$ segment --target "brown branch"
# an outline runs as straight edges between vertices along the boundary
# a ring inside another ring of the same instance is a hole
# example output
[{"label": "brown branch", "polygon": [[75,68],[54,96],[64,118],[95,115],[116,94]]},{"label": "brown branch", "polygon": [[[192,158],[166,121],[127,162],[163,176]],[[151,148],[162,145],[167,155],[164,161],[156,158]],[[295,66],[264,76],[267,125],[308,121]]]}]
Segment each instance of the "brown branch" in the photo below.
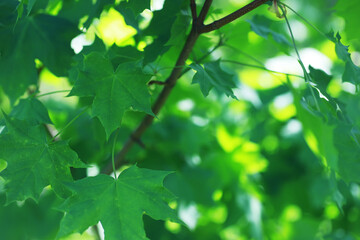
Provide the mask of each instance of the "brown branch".
[{"label": "brown branch", "polygon": [[[203,22],[210,7],[212,0],[206,0],[198,18],[197,23],[192,25],[192,28],[183,47],[175,65],[172,70],[170,75],[165,82],[164,88],[159,95],[155,103],[152,108],[152,110],[155,115],[159,113],[160,110],[165,103],[171,91],[175,85],[177,80],[190,68],[184,70],[185,62],[188,58],[194,46],[196,41],[201,33],[208,32],[219,28],[227,23],[228,16],[223,18],[224,20],[221,19],[215,22],[222,21],[225,21],[225,23],[221,25],[214,24],[214,23],[204,26]],[[152,123],[154,117],[150,115],[146,115],[138,127],[134,131],[125,143],[120,152],[116,155],[115,160],[115,168],[117,169],[124,164],[124,160],[126,155],[134,144],[136,143],[135,139],[140,139],[142,135],[145,131]],[[232,15],[240,11],[240,15],[239,17],[252,10],[269,0],[255,0],[255,1],[247,5],[241,9],[230,15]],[[112,164],[110,161],[102,170],[101,172],[109,175],[112,171]],[[199,30],[203,30],[200,33]],[[215,49],[218,47],[217,45]]]},{"label": "brown branch", "polygon": [[156,80],[152,80],[148,82],[149,87],[151,85],[155,85],[153,84],[158,85],[166,85],[166,82],[164,82]]},{"label": "brown branch", "polygon": [[203,23],[208,12],[213,1],[214,0],[206,0],[202,8],[198,18],[198,24],[204,25],[203,24]]},{"label": "brown branch", "polygon": [[194,24],[197,20],[197,9],[195,0],[190,0],[190,6],[192,17],[193,22]]},{"label": "brown branch", "polygon": [[203,26],[198,29],[199,33],[203,33],[210,32],[214,30],[216,30],[233,21],[253,10],[266,2],[270,1],[268,0],[256,0],[252,2],[243,7],[236,11],[218,20],[217,20],[210,24],[206,25]]}]

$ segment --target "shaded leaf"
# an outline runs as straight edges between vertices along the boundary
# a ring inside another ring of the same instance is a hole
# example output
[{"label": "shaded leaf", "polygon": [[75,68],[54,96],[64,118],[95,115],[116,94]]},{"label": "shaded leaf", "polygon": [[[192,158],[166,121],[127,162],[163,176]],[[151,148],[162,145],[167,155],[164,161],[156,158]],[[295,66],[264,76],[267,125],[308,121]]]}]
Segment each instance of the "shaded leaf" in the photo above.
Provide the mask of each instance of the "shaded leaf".
[{"label": "shaded leaf", "polygon": [[30,124],[34,125],[42,123],[46,123],[51,124],[51,121],[49,117],[48,112],[44,105],[38,100],[35,98],[29,98],[25,99],[21,99],[19,103],[14,107],[10,114],[10,116],[21,120],[25,120],[29,122]]},{"label": "shaded leaf", "polygon": [[316,69],[311,66],[309,66],[309,73],[311,77],[311,79],[323,93],[326,93],[326,90],[332,78],[332,76],[328,75],[323,71],[319,69]]},{"label": "shaded leaf", "polygon": [[52,208],[60,203],[60,199],[56,197],[53,191],[47,189],[43,191],[38,202],[34,202],[33,200],[29,199],[22,204],[13,203],[3,207],[0,203],[0,223],[1,239],[38,239],[47,240],[54,239],[59,228],[59,224],[63,214],[60,212]]},{"label": "shaded leaf", "polygon": [[142,111],[148,114],[153,115],[150,102],[150,96],[148,92],[146,83],[149,81],[151,76],[143,73],[134,62],[128,62],[118,65],[115,71],[110,61],[99,53],[94,52],[84,57],[83,66],[79,73],[77,82],[69,95],[86,96],[95,96],[92,106],[92,115],[98,117],[105,129],[108,138],[114,130],[120,126],[123,115],[126,110],[132,109]]},{"label": "shaded leaf", "polygon": [[68,147],[67,143],[62,141],[56,142],[48,142],[47,134],[42,126],[33,126],[25,121],[18,120],[5,116],[7,132],[0,135],[0,158],[7,161],[7,168],[1,172],[1,176],[7,181],[6,186],[7,203],[14,201],[21,201],[30,198],[37,200],[44,187],[50,184],[57,193],[63,196],[69,192],[62,186],[62,181],[71,181],[72,179],[70,171],[70,167],[84,167],[83,163],[79,161],[77,154]]},{"label": "shaded leaf", "polygon": [[278,43],[281,44],[285,44],[290,46],[290,43],[285,36],[280,33],[276,32],[275,31],[271,29],[272,20],[269,19],[261,15],[255,15],[251,20],[247,20],[248,24],[249,22],[251,26],[251,28],[255,33],[264,38],[267,39],[270,34],[274,40]]},{"label": "shaded leaf", "polygon": [[22,18],[18,23],[14,31],[10,27],[1,32],[1,35],[8,35],[9,40],[4,45],[0,44],[1,57],[0,60],[0,83],[3,87],[6,93],[13,102],[24,93],[28,86],[32,84],[37,84],[37,71],[35,67],[35,58],[40,59],[48,69],[58,76],[62,76],[66,74],[71,62],[71,57],[74,53],[70,47],[70,41],[78,32],[77,27],[64,19],[58,17],[42,14]]},{"label": "shaded leaf", "polygon": [[234,76],[222,70],[220,66],[220,60],[217,61],[206,63],[205,62],[204,67],[198,64],[191,64],[190,67],[196,71],[196,73],[193,78],[192,83],[198,83],[203,94],[206,98],[212,88],[214,88],[221,93],[225,93],[226,95],[236,99],[236,97],[231,89],[237,87],[233,79]]}]

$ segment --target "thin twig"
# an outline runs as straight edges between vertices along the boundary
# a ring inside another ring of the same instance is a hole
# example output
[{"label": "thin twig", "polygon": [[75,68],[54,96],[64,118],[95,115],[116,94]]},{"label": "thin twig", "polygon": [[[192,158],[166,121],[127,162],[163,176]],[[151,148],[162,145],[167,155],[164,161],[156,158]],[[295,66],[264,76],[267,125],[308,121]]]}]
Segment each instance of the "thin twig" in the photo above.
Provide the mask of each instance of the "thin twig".
[{"label": "thin twig", "polygon": [[206,0],[200,12],[198,19],[198,24],[202,25],[205,19],[208,12],[213,1],[214,0]]},{"label": "thin twig", "polygon": [[57,137],[58,136],[68,127],[83,114],[87,111],[88,107],[86,107],[77,115],[68,123],[48,142],[53,142]]},{"label": "thin twig", "polygon": [[113,142],[112,151],[111,153],[112,155],[111,154],[112,158],[111,156],[113,171],[115,180],[116,179],[117,179],[115,164],[115,151],[116,143],[119,131],[119,129],[117,129],[115,135]]},{"label": "thin twig", "polygon": [[301,15],[288,5],[282,2],[280,2],[281,4],[290,10],[296,15],[304,22],[315,30],[324,37],[329,40],[329,37],[327,35],[314,25]]},{"label": "thin twig", "polygon": [[273,73],[286,75],[295,77],[304,78],[303,76],[299,75],[286,73],[272,70],[266,68],[266,67],[250,64],[237,61],[231,60],[225,60],[221,59],[221,62],[228,63],[236,64],[239,65],[254,68],[260,69],[265,71]]},{"label": "thin twig", "polygon": [[166,85],[166,82],[156,80],[152,80],[148,83],[149,87],[151,85],[155,85],[153,84],[158,85]]},{"label": "thin twig", "polygon": [[312,96],[314,100],[315,104],[317,110],[320,111],[319,103],[318,102],[315,96],[315,95],[314,91],[312,87],[309,83],[311,78],[310,77],[307,71],[301,58],[298,50],[296,44],[294,36],[289,22],[284,9],[283,6],[282,7],[280,3],[279,7],[281,10],[284,16],[289,32],[292,40],[293,46],[298,58],[298,61],[303,70],[305,79],[305,82],[307,82]]},{"label": "thin twig", "polygon": [[37,95],[36,96],[37,98],[53,94],[62,93],[69,92],[72,90],[57,90],[59,91],[54,91],[50,92]]},{"label": "thin twig", "polygon": [[227,47],[238,52],[243,55],[255,62],[261,65],[261,66],[265,66],[264,63],[259,60],[250,54],[247,53],[242,50],[239,49],[233,46],[228,44],[224,44],[224,47]]},{"label": "thin twig", "polygon": [[199,29],[199,33],[203,33],[210,32],[214,30],[216,30],[233,21],[237,19],[251,11],[270,0],[256,0],[252,2],[243,7],[236,11],[210,24],[206,25],[205,25]]}]

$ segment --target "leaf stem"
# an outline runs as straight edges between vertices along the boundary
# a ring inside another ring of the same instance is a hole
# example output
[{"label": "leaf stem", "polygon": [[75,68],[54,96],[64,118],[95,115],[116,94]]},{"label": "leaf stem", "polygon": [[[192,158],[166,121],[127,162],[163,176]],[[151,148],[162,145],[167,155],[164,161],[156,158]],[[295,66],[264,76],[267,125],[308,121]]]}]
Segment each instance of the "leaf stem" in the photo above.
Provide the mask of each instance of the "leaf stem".
[{"label": "leaf stem", "polygon": [[115,151],[116,143],[119,131],[119,129],[117,129],[116,133],[115,131],[114,141],[113,139],[112,154],[112,165],[115,181],[117,178],[115,164]]},{"label": "leaf stem", "polygon": [[237,61],[232,60],[228,60],[224,59],[226,60],[222,60],[220,61],[225,62],[240,65],[248,67],[256,68],[267,71],[267,72],[281,74],[289,76],[297,77],[301,78],[305,78],[303,76],[299,75],[286,73],[272,70],[266,68],[266,67],[250,64]]},{"label": "leaf stem", "polygon": [[278,5],[282,12],[286,22],[292,40],[293,46],[298,58],[298,61],[302,69],[303,69],[305,82],[307,82],[312,96],[314,100],[315,104],[317,110],[320,111],[320,109],[319,104],[317,100],[313,89],[311,85],[310,84],[310,79],[311,79],[304,65],[303,61],[302,61],[298,50],[296,45],[294,36],[289,22],[285,11],[281,5],[280,3],[279,5]]},{"label": "leaf stem", "polygon": [[245,56],[255,62],[261,65],[262,66],[264,66],[264,64],[259,60],[253,56],[233,46],[228,44],[224,44],[224,46],[234,50]]},{"label": "leaf stem", "polygon": [[303,21],[315,30],[320,34],[326,38],[327,39],[329,39],[329,37],[318,28],[314,25],[311,23],[301,15],[292,8],[286,4],[282,2],[279,2],[288,9],[290,10],[296,15]]},{"label": "leaf stem", "polygon": [[83,114],[85,113],[88,108],[89,107],[86,107],[68,123],[67,122],[66,126],[61,129],[55,136],[51,138],[50,142],[54,141],[56,138],[58,136],[68,127]]},{"label": "leaf stem", "polygon": [[37,98],[53,94],[62,93],[66,92],[70,92],[72,90],[61,90],[57,91],[54,91],[42,94],[36,95]]}]

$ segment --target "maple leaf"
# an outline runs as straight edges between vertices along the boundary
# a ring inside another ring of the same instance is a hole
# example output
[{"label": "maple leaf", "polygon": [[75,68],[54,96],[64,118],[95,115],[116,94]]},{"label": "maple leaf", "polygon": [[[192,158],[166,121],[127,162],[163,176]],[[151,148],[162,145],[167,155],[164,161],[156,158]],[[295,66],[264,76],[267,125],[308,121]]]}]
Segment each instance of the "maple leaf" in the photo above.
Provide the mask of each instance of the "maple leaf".
[{"label": "maple leaf", "polygon": [[196,73],[193,78],[192,83],[198,83],[202,92],[205,97],[208,96],[210,90],[213,88],[222,93],[225,93],[226,95],[236,99],[236,97],[231,89],[237,87],[233,80],[233,75],[230,74],[222,70],[220,66],[220,60],[217,61],[205,63],[203,68],[200,64],[191,64],[190,67],[196,71]]},{"label": "maple leaf", "polygon": [[341,40],[341,36],[338,32],[334,37],[332,32],[328,35],[329,39],[335,43],[335,50],[338,57],[345,62],[345,70],[342,77],[342,81],[345,82],[349,82],[359,86],[360,83],[360,67],[354,64],[352,60],[351,55],[349,52],[349,47],[342,44]]},{"label": "maple leaf", "polygon": [[6,128],[0,135],[0,158],[7,162],[7,168],[1,172],[1,176],[5,178],[6,182],[6,187],[7,203],[14,201],[21,201],[30,198],[37,200],[44,187],[50,184],[59,195],[64,196],[70,192],[62,185],[62,181],[72,181],[70,167],[86,167],[79,159],[77,155],[64,141],[50,142],[47,139],[47,134],[43,126],[39,125],[34,126],[25,121],[13,119],[5,115]]},{"label": "maple leaf", "polygon": [[150,75],[145,74],[138,68],[134,62],[128,62],[119,64],[115,72],[109,59],[98,53],[94,52],[84,57],[83,65],[79,72],[77,82],[69,95],[86,96],[94,96],[92,111],[93,116],[98,117],[104,127],[108,139],[112,132],[120,126],[123,115],[125,111],[131,108],[135,110],[143,111],[148,114],[153,115],[151,108],[150,99],[146,83],[150,80]]},{"label": "maple leaf", "polygon": [[92,177],[88,177],[66,185],[74,192],[74,195],[67,200],[59,208],[66,213],[62,219],[59,232],[57,237],[63,237],[75,232],[84,232],[88,227],[96,224],[100,221],[104,229],[106,239],[129,239],[133,240],[142,239],[147,239],[145,233],[142,218],[144,213],[157,220],[161,220],[169,219],[175,222],[179,222],[174,211],[169,207],[167,202],[173,199],[173,195],[163,186],[163,179],[171,172],[138,168],[137,166],[132,166],[121,173],[118,180],[103,174]]},{"label": "maple leaf", "polygon": [[46,123],[50,124],[51,122],[46,108],[40,101],[35,98],[28,98],[24,99],[21,99],[18,104],[14,107],[10,114],[10,116],[20,120],[26,120],[30,123],[35,125],[38,124],[42,123]]},{"label": "maple leaf", "polygon": [[1,28],[0,33],[4,38],[0,44],[0,83],[6,93],[9,97],[12,103],[20,96],[24,94],[29,85],[36,85],[38,80],[37,71],[35,64],[35,59],[39,59],[51,72],[58,76],[65,76],[70,65],[73,52],[70,46],[70,40],[79,33],[75,25],[64,19],[54,16],[43,14],[37,14],[37,15],[25,17],[20,20],[15,28]]}]

